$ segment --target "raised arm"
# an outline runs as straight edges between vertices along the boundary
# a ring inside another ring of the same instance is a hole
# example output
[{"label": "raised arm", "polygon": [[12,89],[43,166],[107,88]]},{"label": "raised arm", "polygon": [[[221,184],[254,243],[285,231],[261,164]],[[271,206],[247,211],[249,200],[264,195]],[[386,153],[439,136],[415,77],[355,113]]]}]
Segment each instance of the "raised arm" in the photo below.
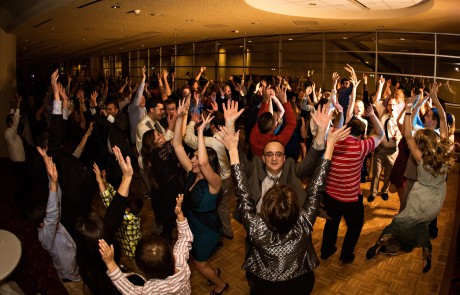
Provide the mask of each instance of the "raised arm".
[{"label": "raised arm", "polygon": [[441,138],[447,138],[448,136],[448,132],[446,116],[445,112],[437,96],[438,88],[438,86],[436,82],[435,82],[431,85],[430,96],[432,99],[433,103],[436,108],[438,112],[440,122],[440,134]]},{"label": "raised arm", "polygon": [[353,77],[354,76],[350,77],[350,81],[353,85],[353,88],[351,98],[348,105],[347,112],[346,116],[345,123],[346,124],[350,121],[353,115],[355,101],[356,101],[357,88],[361,80],[357,81],[355,76]]},{"label": "raised arm", "polygon": [[188,172],[192,169],[192,165],[191,161],[187,155],[183,146],[182,141],[182,127],[185,114],[186,110],[187,110],[187,106],[190,102],[190,96],[189,98],[179,101],[177,112],[177,118],[175,126],[174,135],[172,140],[172,144],[175,151],[177,157],[183,168]]},{"label": "raised arm", "polygon": [[382,74],[381,76],[378,82],[379,82],[378,88],[376,94],[375,101],[374,99],[374,104],[379,114],[380,117],[383,112],[384,112],[384,108],[383,104],[381,100],[382,92],[383,87],[385,83],[385,80]]},{"label": "raised arm", "polygon": [[83,136],[79,144],[75,150],[74,151],[72,155],[76,157],[76,158],[80,158],[80,157],[83,152],[87,142],[87,140],[92,133],[94,122],[90,122],[90,124],[87,130]]},{"label": "raised arm", "polygon": [[58,173],[55,165],[51,157],[47,156],[46,152],[38,146],[37,148],[38,152],[42,157],[44,161],[48,176],[49,182],[49,194],[46,211],[46,215],[43,221],[43,225],[40,229],[39,234],[42,245],[46,250],[51,250],[53,245],[57,230],[60,220],[60,204],[61,192],[59,188],[58,179]]},{"label": "raised arm", "polygon": [[168,75],[168,71],[164,69],[162,71],[163,80],[164,80],[163,82],[165,90],[166,98],[172,94],[171,89],[167,79]]},{"label": "raised arm", "polygon": [[411,118],[412,112],[412,104],[413,103],[409,102],[406,105],[405,109],[404,126],[404,134],[403,134],[406,140],[408,146],[412,155],[417,162],[420,162],[422,158],[422,152],[421,152],[412,136],[412,122]]},{"label": "raised arm", "polygon": [[198,128],[198,165],[203,175],[208,182],[210,187],[210,192],[215,194],[219,192],[221,188],[222,184],[222,180],[219,174],[213,170],[209,163],[208,156],[204,140],[204,134],[203,136],[205,126],[211,122],[214,117],[209,114],[206,118],[202,115],[203,122]]},{"label": "raised arm", "polygon": [[375,114],[372,106],[368,105],[366,108],[366,113],[368,116],[372,124],[374,130],[374,134],[371,135],[372,138],[374,138],[375,146],[378,146],[384,135],[384,131],[379,119],[378,118]]},{"label": "raised arm", "polygon": [[206,67],[202,66],[201,66],[200,70],[197,74],[195,78],[196,81],[200,81],[199,80],[202,74],[206,69]]},{"label": "raised arm", "polygon": [[142,97],[144,89],[146,78],[146,70],[145,65],[142,70],[142,77],[139,84],[133,101],[132,102],[133,105],[137,107],[140,105],[140,101]]}]

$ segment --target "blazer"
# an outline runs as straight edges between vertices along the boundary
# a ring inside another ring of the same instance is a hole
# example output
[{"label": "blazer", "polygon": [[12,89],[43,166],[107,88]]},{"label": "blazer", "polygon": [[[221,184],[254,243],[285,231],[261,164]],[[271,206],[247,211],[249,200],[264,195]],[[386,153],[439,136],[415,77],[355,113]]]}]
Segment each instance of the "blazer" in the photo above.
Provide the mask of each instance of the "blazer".
[{"label": "blazer", "polygon": [[[299,204],[302,205],[305,201],[307,194],[301,183],[301,178],[312,175],[318,165],[321,158],[324,152],[324,148],[321,150],[315,149],[312,145],[305,158],[301,162],[297,163],[291,158],[287,158],[284,164],[281,175],[279,180],[279,184],[283,184],[291,187],[297,194],[299,198]],[[239,150],[239,157],[242,168],[242,170],[247,177],[252,199],[257,203],[261,197],[262,182],[263,182],[267,175],[264,163],[260,157],[256,156],[250,162],[247,158],[240,145]]]}]

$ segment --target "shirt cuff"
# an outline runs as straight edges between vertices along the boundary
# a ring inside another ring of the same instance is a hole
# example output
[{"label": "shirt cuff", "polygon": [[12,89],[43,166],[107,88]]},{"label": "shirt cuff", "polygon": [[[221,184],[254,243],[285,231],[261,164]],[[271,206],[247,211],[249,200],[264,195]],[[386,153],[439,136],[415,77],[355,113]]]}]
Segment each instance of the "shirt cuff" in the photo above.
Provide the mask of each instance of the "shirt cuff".
[{"label": "shirt cuff", "polygon": [[53,105],[52,114],[58,115],[62,114],[62,101],[54,100],[53,101]]},{"label": "shirt cuff", "polygon": [[68,120],[68,118],[70,115],[71,111],[68,109],[63,109],[63,118],[64,120]]},{"label": "shirt cuff", "polygon": [[90,108],[90,111],[92,115],[95,115],[96,113],[96,109],[94,108]]},{"label": "shirt cuff", "polygon": [[110,123],[114,123],[115,119],[112,115],[109,115],[107,118],[107,119]]}]

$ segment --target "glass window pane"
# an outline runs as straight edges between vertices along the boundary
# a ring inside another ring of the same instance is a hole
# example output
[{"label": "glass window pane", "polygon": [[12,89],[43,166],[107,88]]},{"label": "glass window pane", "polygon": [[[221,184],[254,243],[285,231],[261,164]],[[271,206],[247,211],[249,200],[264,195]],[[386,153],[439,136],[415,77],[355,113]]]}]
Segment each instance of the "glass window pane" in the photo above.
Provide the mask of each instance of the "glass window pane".
[{"label": "glass window pane", "polygon": [[375,51],[375,33],[327,33],[326,36],[326,50],[329,51]]},{"label": "glass window pane", "polygon": [[456,35],[446,35],[438,34],[437,37],[437,46],[438,54],[443,55],[460,56],[460,36]]},{"label": "glass window pane", "polygon": [[460,79],[460,58],[452,58],[438,57],[437,62],[437,75],[435,76],[442,78],[447,78]]},{"label": "glass window pane", "polygon": [[400,33],[382,33],[378,32],[378,52],[398,52],[419,53],[434,54],[434,34],[422,34]]},{"label": "glass window pane", "polygon": [[434,56],[424,56],[392,54],[379,54],[378,63],[378,72],[401,74],[409,75],[434,76]]},{"label": "glass window pane", "polygon": [[272,36],[268,37],[259,37],[247,38],[246,47],[246,63],[248,67],[255,68],[262,68],[266,67],[273,68],[273,67],[277,68],[279,65],[279,36]]}]

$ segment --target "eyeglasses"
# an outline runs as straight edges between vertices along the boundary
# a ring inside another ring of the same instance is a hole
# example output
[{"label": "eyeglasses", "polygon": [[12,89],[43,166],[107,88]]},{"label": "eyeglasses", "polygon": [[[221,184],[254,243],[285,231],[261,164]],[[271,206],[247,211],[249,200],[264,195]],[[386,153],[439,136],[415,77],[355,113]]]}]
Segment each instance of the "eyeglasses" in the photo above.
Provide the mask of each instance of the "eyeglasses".
[{"label": "eyeglasses", "polygon": [[276,153],[270,152],[268,152],[264,154],[265,156],[270,158],[274,156],[275,154],[276,158],[279,158],[283,156],[284,154],[281,152],[274,152]]}]

